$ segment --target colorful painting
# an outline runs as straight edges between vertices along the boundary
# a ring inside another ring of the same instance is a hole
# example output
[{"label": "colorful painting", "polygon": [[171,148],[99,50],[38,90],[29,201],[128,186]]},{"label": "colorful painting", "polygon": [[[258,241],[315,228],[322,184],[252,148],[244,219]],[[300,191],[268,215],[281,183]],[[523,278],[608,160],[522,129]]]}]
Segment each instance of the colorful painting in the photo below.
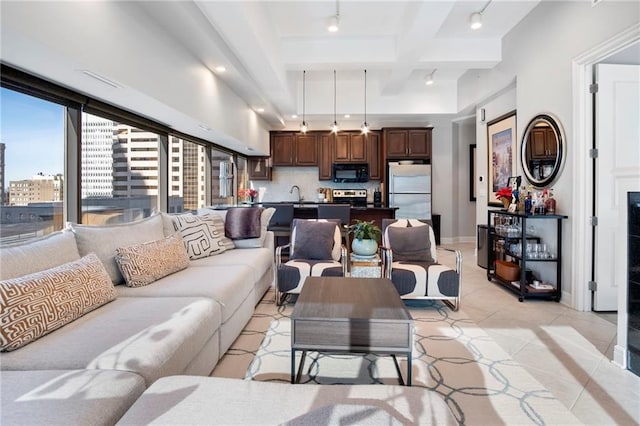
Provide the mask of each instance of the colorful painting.
[{"label": "colorful painting", "polygon": [[516,161],[514,155],[516,151],[516,111],[511,112],[491,121],[487,124],[488,156],[489,163],[488,184],[489,191],[488,193],[489,205],[501,206],[502,204],[493,196],[497,191],[509,185],[509,177],[514,176],[516,172]]}]

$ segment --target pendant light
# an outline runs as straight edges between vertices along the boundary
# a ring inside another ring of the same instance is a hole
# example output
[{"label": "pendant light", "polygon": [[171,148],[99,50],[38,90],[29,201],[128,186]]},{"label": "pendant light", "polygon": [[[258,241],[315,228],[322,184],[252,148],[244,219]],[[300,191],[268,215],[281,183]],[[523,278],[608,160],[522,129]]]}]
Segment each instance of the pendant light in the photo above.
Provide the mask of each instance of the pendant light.
[{"label": "pendant light", "polygon": [[336,103],[336,70],[334,70],[334,121],[332,125],[331,124],[332,133],[337,134],[338,130],[339,132],[339,127],[337,122]]},{"label": "pendant light", "polygon": [[367,122],[366,111],[367,102],[366,98],[367,94],[367,72],[365,68],[364,73],[364,121],[361,127],[361,129],[362,133],[366,135],[369,131],[369,126]]},{"label": "pendant light", "polygon": [[303,119],[301,124],[300,127],[301,132],[304,134],[308,131],[308,127],[306,121],[305,122],[306,104],[306,70],[303,70]]},{"label": "pendant light", "polygon": [[339,11],[339,0],[336,0],[336,14],[330,17],[327,25],[327,29],[330,33],[334,33],[339,31],[340,12]]},{"label": "pendant light", "polygon": [[425,84],[428,85],[426,86],[433,85],[434,81],[434,75],[437,70],[438,69],[434,69],[429,75],[428,74],[425,80]]},{"label": "pendant light", "polygon": [[483,14],[487,7],[488,7],[492,0],[488,0],[487,2],[481,10],[477,12],[472,13],[470,16],[469,21],[470,27],[472,30],[476,30],[481,28],[483,24]]}]

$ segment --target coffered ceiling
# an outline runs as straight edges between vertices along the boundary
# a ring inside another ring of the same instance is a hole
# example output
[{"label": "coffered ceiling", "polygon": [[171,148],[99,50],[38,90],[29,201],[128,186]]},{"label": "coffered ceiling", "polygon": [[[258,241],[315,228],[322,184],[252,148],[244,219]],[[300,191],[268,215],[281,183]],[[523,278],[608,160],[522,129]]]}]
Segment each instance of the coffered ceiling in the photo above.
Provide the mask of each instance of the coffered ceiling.
[{"label": "coffered ceiling", "polygon": [[[303,70],[307,70],[304,108],[311,127],[325,129],[333,121],[334,107],[333,70],[336,70],[336,116],[344,127],[358,127],[364,118],[364,70],[367,69],[367,119],[374,127],[411,124],[426,125],[432,114],[455,114],[461,112],[457,100],[458,80],[466,71],[491,68],[501,61],[502,38],[538,4],[538,0],[512,1],[372,1],[358,0],[326,1],[197,1],[175,2],[144,2],[137,4],[213,71],[218,66],[226,66],[226,72],[217,74],[255,109],[265,108],[261,114],[274,128],[297,127],[303,116]],[[473,31],[469,25],[470,15],[483,9],[483,28]],[[338,9],[340,28],[335,34],[327,31],[328,21]],[[424,78],[433,72],[434,85],[426,86]],[[343,114],[351,114],[351,119],[345,119]],[[189,24],[176,26],[176,21]]]}]

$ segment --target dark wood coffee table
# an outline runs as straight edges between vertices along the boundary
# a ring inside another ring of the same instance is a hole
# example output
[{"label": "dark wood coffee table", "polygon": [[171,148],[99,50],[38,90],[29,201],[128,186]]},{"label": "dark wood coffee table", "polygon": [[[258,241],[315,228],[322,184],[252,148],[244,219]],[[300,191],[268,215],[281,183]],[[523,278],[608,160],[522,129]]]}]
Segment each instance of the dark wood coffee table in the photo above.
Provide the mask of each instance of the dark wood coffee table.
[{"label": "dark wood coffee table", "polygon": [[[407,357],[406,385],[411,386],[413,331],[413,320],[390,280],[381,278],[310,277],[305,280],[304,286],[296,302],[291,318],[292,323],[291,376],[291,383],[299,382],[302,372],[307,351],[328,352],[387,354],[392,356],[396,367],[401,385],[405,383],[396,355],[401,354]],[[296,374],[295,351],[302,351],[301,361]]]}]

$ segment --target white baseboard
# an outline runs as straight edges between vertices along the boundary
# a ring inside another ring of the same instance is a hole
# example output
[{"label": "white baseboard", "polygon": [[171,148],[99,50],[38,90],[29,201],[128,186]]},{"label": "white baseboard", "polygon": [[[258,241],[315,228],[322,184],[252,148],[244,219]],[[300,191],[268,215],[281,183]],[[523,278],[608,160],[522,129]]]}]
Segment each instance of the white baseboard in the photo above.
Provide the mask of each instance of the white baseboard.
[{"label": "white baseboard", "polygon": [[623,369],[627,369],[627,349],[621,346],[615,344],[612,363],[619,367]]},{"label": "white baseboard", "polygon": [[441,237],[441,244],[447,244],[466,243],[475,243],[476,241],[476,237],[474,236],[463,236],[461,237]]}]

